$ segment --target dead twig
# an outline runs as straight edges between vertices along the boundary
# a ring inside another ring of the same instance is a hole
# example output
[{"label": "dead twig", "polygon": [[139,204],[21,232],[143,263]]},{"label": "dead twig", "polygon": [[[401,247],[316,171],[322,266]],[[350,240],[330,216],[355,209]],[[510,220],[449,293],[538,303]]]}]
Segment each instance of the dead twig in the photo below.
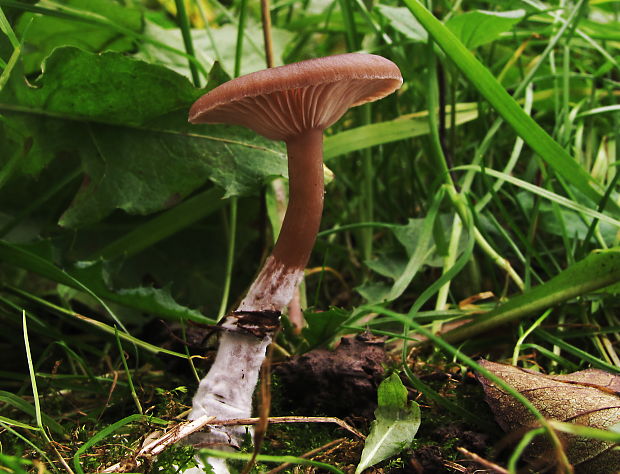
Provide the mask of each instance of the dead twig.
[{"label": "dead twig", "polygon": [[[350,432],[361,439],[367,438],[363,434],[339,418],[333,417],[318,417],[296,416],[284,416],[282,417],[272,417],[268,418],[269,424],[294,423],[333,423]],[[213,425],[224,426],[235,425],[255,425],[260,422],[260,418],[248,418],[246,419],[216,420],[208,424]]]},{"label": "dead twig", "polygon": [[[169,446],[177,443],[192,434],[208,426],[254,425],[260,424],[261,420],[259,417],[253,418],[222,420],[218,420],[214,417],[206,415],[190,422],[185,422],[174,425],[162,436],[146,444],[134,455],[131,464],[135,468],[139,467],[144,461],[139,458],[148,458],[156,456],[162,452]],[[278,424],[285,423],[333,423],[350,432],[361,439],[365,439],[364,435],[341,419],[334,417],[315,417],[293,416],[286,416],[282,417],[268,417],[268,423]],[[104,473],[122,472],[121,468],[129,464],[126,462],[119,462],[99,472]]]}]

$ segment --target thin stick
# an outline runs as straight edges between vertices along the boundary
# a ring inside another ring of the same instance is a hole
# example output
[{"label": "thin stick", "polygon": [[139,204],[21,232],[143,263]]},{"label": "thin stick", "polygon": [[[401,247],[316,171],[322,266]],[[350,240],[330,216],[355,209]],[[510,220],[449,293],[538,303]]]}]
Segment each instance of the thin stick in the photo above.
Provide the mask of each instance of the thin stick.
[{"label": "thin stick", "polygon": [[273,44],[271,32],[272,29],[271,26],[270,5],[269,0],[261,0],[261,17],[265,52],[266,66],[270,68],[274,67],[274,61]]},{"label": "thin stick", "polygon": [[[366,436],[339,418],[333,417],[316,417],[294,416],[285,416],[281,417],[271,417],[267,419],[270,424],[293,423],[333,423],[350,432],[361,439],[365,439]],[[220,420],[214,420],[208,424],[221,426],[238,425],[255,425],[260,422],[260,418],[256,417],[255,418]]]}]

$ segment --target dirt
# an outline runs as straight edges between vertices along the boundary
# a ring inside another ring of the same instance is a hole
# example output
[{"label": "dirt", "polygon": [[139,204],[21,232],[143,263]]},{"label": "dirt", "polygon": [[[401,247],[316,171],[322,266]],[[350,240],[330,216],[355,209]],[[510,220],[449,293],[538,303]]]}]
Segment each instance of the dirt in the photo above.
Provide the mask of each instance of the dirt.
[{"label": "dirt", "polygon": [[[291,359],[276,366],[273,371],[279,376],[281,394],[289,404],[281,409],[305,415],[320,415],[335,416],[346,419],[366,433],[374,416],[378,385],[385,377],[385,369],[390,363],[384,347],[384,339],[367,333],[356,336],[343,338],[335,350],[317,349]],[[368,472],[411,473],[481,472],[490,472],[484,467],[456,450],[461,447],[484,458],[488,455],[489,445],[488,435],[472,430],[463,423],[445,423],[445,416],[436,420],[435,408],[423,408],[423,423],[426,427],[421,432],[414,449],[407,450],[399,456],[395,464],[390,460],[381,463]],[[434,382],[440,390],[459,391],[470,381],[467,377],[452,376],[445,370],[434,370],[422,375],[426,383]],[[341,449],[336,453],[330,453],[320,458],[327,462],[336,462],[346,472],[353,471],[364,443],[354,440],[355,450],[350,445],[345,455]]]},{"label": "dirt", "polygon": [[384,350],[384,339],[366,333],[351,337],[342,338],[337,348],[333,351],[325,349],[317,349],[302,355],[293,357],[288,361],[277,366],[274,371],[280,378],[285,396],[296,404],[292,408],[297,412],[309,415],[321,415],[342,417],[361,416],[372,419],[376,407],[377,387],[384,377],[385,367],[388,360]]}]

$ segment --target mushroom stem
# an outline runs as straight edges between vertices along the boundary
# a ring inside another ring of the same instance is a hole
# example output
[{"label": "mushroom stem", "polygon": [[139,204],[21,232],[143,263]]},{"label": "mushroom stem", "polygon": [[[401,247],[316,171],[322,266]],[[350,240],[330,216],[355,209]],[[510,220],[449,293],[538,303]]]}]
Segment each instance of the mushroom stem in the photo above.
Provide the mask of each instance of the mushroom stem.
[{"label": "mushroom stem", "polygon": [[[189,419],[193,420],[205,414],[216,416],[219,420],[249,417],[251,412],[251,400],[265,354],[273,335],[273,317],[290,302],[302,277],[318,232],[322,213],[324,192],[322,152],[323,135],[320,129],[311,129],[294,138],[287,141],[289,160],[289,202],[279,237],[273,250],[236,312],[226,318],[216,358],[207,376],[202,380],[195,396]],[[239,446],[246,428],[228,427],[216,429],[195,436],[194,442],[209,445],[226,445]],[[239,331],[244,312],[259,315],[251,323],[261,327],[261,337]],[[209,459],[217,473],[227,472],[225,464],[213,459]]]},{"label": "mushroom stem", "polygon": [[282,310],[292,299],[295,289],[301,280],[318,232],[322,215],[324,190],[322,153],[323,137],[322,129],[310,129],[287,141],[289,176],[289,203],[278,239],[273,250],[239,307],[238,311],[247,311]]},{"label": "mushroom stem", "polygon": [[[215,360],[208,373],[200,382],[197,393],[193,396],[192,409],[188,419],[193,420],[205,415],[215,416],[219,420],[242,418],[251,416],[252,402],[252,396],[257,383],[261,365],[265,358],[266,348],[271,342],[271,335],[260,338],[250,334],[244,334],[237,331],[225,330],[220,338],[219,347]],[[195,434],[192,442],[210,447],[215,446],[220,447],[229,445],[239,448],[247,428],[240,426],[218,428],[214,428],[207,432]],[[234,317],[228,317],[224,326],[229,325]],[[224,470],[216,470],[216,472],[227,472]]]}]

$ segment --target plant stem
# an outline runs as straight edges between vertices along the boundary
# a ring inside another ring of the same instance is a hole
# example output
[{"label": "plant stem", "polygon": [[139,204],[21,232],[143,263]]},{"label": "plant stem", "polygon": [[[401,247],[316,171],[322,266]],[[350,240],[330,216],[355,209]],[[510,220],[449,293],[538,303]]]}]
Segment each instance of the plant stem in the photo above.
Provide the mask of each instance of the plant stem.
[{"label": "plant stem", "polygon": [[263,35],[264,40],[265,54],[266,66],[270,68],[274,67],[275,62],[274,59],[273,44],[271,30],[271,22],[270,5],[269,0],[261,0],[261,16]]},{"label": "plant stem", "polygon": [[227,256],[226,261],[224,285],[220,306],[217,317],[217,321],[221,320],[225,314],[227,309],[231,283],[236,241],[237,216],[238,202],[237,197],[231,197],[229,204],[229,226]]},{"label": "plant stem", "polygon": [[[186,52],[190,57],[195,58],[195,53],[191,33],[191,28],[185,7],[184,0],[175,0],[175,4],[176,6],[178,19]],[[188,61],[193,83],[196,87],[200,87],[200,77],[195,61],[189,60]]]},{"label": "plant stem", "polygon": [[234,72],[234,77],[238,77],[241,73],[241,62],[243,54],[243,46],[244,34],[245,26],[247,18],[247,0],[240,0],[238,25],[237,34],[235,55]]}]

